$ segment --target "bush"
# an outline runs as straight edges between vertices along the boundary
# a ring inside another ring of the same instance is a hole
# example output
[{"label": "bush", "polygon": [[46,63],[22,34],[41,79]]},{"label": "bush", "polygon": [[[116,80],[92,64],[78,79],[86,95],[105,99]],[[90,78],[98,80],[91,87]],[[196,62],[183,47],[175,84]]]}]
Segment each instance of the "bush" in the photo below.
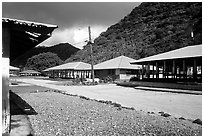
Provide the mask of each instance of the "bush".
[{"label": "bush", "polygon": [[80,78],[75,78],[73,81],[73,83],[78,84],[82,83],[81,82]]},{"label": "bush", "polygon": [[139,77],[131,77],[129,81],[136,81],[140,80]]}]

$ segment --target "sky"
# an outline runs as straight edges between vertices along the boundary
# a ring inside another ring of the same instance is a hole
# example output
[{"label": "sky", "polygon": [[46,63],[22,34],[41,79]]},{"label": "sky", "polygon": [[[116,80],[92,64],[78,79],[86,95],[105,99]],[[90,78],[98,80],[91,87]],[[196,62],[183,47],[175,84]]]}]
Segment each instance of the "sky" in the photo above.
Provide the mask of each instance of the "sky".
[{"label": "sky", "polygon": [[58,25],[58,29],[55,29],[51,37],[38,45],[50,46],[61,43],[69,43],[81,49],[82,49],[89,37],[88,34],[88,26],[92,27],[91,28],[91,35],[92,41],[97,37],[103,32],[107,30],[107,28],[114,24],[118,22],[122,19],[128,14],[136,7],[141,3],[135,2],[2,2],[2,16],[4,17],[25,20],[44,23]]}]

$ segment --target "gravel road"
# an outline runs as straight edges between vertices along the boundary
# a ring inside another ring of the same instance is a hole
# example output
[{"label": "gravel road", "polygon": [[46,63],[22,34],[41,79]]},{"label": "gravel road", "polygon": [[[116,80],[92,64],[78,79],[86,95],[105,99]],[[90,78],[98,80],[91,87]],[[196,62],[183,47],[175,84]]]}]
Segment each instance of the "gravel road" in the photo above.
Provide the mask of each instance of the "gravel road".
[{"label": "gravel road", "polygon": [[19,81],[45,87],[62,91],[64,91],[67,93],[75,95],[79,95],[91,98],[92,99],[111,101],[115,102],[127,107],[133,107],[137,110],[142,110],[148,112],[153,112],[157,113],[161,111],[168,113],[175,117],[180,118],[178,117],[183,117],[186,119],[190,119],[194,120],[197,119],[201,119],[202,121],[202,95],[179,94],[175,93],[165,92],[161,92],[141,90],[137,90],[133,88],[132,88],[117,86],[114,84],[99,85],[91,86],[67,86],[57,85],[61,82],[60,81],[56,81],[37,79],[19,79]]},{"label": "gravel road", "polygon": [[[172,117],[163,117],[157,114],[151,113],[146,113],[142,111],[139,111],[116,107],[110,104],[101,103],[94,100],[89,100],[83,99],[79,97],[66,95],[59,93],[51,91],[43,90],[45,91],[31,92],[27,92],[17,93],[20,97],[26,101],[37,113],[37,115],[28,115],[34,131],[34,135],[39,136],[65,136],[69,135],[74,136],[108,136],[112,135],[117,136],[141,136],[143,135],[150,136],[154,135],[161,136],[175,135],[180,136],[202,135],[202,125],[195,124],[188,120],[183,120]],[[15,92],[15,89],[12,90]]]}]

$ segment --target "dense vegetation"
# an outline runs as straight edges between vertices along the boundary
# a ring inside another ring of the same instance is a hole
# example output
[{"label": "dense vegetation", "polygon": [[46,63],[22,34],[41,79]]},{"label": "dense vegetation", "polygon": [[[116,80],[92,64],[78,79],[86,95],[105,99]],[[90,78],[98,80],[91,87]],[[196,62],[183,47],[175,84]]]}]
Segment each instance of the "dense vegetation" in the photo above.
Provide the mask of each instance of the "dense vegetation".
[{"label": "dense vegetation", "polygon": [[51,67],[59,65],[64,63],[64,61],[63,61],[57,56],[58,55],[50,52],[46,52],[48,53],[41,53],[37,55],[35,55],[28,59],[25,66],[26,69],[31,69],[39,71],[41,71]]},{"label": "dense vegetation", "polygon": [[[158,3],[154,2],[155,3],[143,3],[138,6],[132,10],[132,12],[116,24],[109,27],[106,32],[101,33],[99,37],[94,40],[93,47],[93,55],[95,64],[116,57],[120,55],[124,55],[132,58],[137,59],[149,56],[183,47],[191,45],[202,44],[202,3],[197,3],[189,2],[191,3],[182,2],[178,3],[162,2]],[[79,51],[64,62],[77,61],[82,61],[90,63],[91,62],[90,53],[90,49],[87,44],[83,49]],[[194,32],[194,37],[191,37],[191,32]]]},{"label": "dense vegetation", "polygon": [[63,61],[70,57],[70,56],[79,50],[79,49],[73,46],[68,43],[60,43],[62,44],[58,44],[53,46],[48,47],[42,46],[36,47],[28,51],[24,54],[13,61],[12,60],[11,65],[18,67],[24,67],[28,58],[30,58],[35,55],[37,55],[41,53],[47,52],[51,52],[57,54],[58,57],[59,55],[59,58],[63,60]]}]

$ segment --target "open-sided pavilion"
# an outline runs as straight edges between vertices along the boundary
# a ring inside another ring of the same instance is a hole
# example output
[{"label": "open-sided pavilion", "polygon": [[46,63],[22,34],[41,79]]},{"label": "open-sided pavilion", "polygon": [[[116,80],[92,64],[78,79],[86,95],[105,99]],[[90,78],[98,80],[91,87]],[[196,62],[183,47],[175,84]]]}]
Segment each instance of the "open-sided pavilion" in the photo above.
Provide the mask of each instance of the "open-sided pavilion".
[{"label": "open-sided pavilion", "polygon": [[91,65],[87,63],[81,62],[69,62],[71,63],[66,63],[61,65],[49,68],[43,71],[50,77],[53,78],[91,78]]},{"label": "open-sided pavilion", "polygon": [[[202,45],[194,45],[192,46],[188,46],[178,49],[163,53],[152,56],[137,60],[138,61],[132,62],[130,63],[133,64],[138,64],[142,65],[142,79],[145,80],[157,81],[178,82],[187,82],[185,81],[192,82],[202,82]],[[151,65],[153,70],[151,72],[150,69]],[[160,71],[159,68],[163,68]]]},{"label": "open-sided pavilion", "polygon": [[25,70],[20,72],[19,71],[20,76],[39,76],[41,73],[37,71],[33,70]]}]

